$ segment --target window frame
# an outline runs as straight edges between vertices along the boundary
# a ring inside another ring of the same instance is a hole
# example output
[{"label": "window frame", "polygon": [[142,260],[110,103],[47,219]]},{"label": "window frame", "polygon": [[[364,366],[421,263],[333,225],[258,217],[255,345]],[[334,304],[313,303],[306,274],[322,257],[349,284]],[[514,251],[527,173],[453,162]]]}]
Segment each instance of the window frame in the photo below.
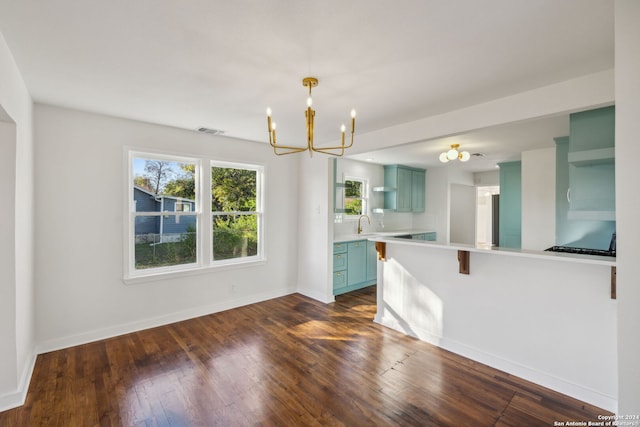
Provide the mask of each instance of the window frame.
[{"label": "window frame", "polygon": [[[264,259],[264,211],[263,207],[264,197],[263,189],[264,175],[264,165],[247,164],[217,160],[209,160],[208,177],[209,181],[208,186],[211,190],[209,193],[209,200],[207,206],[212,207],[211,196],[212,187],[211,176],[211,170],[213,167],[249,170],[256,172],[256,211],[220,212],[209,209],[208,227],[211,237],[208,242],[210,251],[208,259],[211,264],[220,266],[247,263],[255,261],[260,261]],[[213,219],[215,215],[231,215],[229,214],[250,215],[257,215],[257,236],[258,242],[256,255],[251,256],[217,260],[213,260]]]},{"label": "window frame", "polygon": [[[130,284],[180,276],[204,273],[217,269],[236,266],[244,267],[265,262],[264,225],[265,218],[264,209],[264,165],[224,161],[216,159],[212,156],[192,155],[128,147],[124,147],[124,162],[126,166],[125,180],[124,225],[123,229],[124,239],[124,284]],[[256,206],[258,217],[258,246],[256,255],[222,260],[213,260],[213,228],[211,212],[212,201],[211,188],[211,169],[214,165],[220,167],[230,167],[256,171]],[[195,164],[195,198],[194,209],[189,212],[180,211],[136,212],[136,204],[134,198],[134,176],[133,163],[134,157],[153,160],[165,160],[174,162]],[[192,216],[196,218],[196,263],[140,269],[135,269],[135,218],[148,215],[155,216],[169,215],[174,216]]]}]

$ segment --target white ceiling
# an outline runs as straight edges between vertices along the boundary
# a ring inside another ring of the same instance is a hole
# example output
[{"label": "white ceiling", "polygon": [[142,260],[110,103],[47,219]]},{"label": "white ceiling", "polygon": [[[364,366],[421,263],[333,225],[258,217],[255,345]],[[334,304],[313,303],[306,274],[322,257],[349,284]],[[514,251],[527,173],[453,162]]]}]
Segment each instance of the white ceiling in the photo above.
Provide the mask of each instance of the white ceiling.
[{"label": "white ceiling", "polygon": [[[320,83],[313,93],[316,112],[316,140],[321,143],[335,140],[352,107],[358,110],[356,133],[365,133],[614,67],[613,0],[379,0],[236,0],[232,1],[192,0],[104,0],[0,0],[0,27],[35,101],[189,129],[206,127],[224,130],[228,136],[267,142],[265,110],[268,105],[273,110],[281,143],[302,144],[306,93],[300,81],[307,75],[319,77]],[[484,132],[482,141],[464,140],[473,151],[491,153],[495,134]]]}]

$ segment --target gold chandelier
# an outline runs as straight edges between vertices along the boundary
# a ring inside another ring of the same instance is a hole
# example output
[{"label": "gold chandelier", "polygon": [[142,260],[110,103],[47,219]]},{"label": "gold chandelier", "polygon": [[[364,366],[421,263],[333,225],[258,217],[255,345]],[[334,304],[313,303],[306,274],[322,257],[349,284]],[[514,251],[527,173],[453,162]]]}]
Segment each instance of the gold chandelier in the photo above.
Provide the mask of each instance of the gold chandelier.
[{"label": "gold chandelier", "polygon": [[466,151],[458,151],[459,144],[451,144],[449,150],[441,153],[439,159],[442,163],[446,163],[452,160],[458,159],[462,162],[467,162],[470,158],[470,153]]},{"label": "gold chandelier", "polygon": [[307,151],[311,153],[316,152],[337,156],[342,156],[345,150],[353,145],[354,132],[355,126],[355,110],[351,109],[351,136],[349,145],[345,145],[345,125],[341,125],[341,145],[329,147],[315,147],[313,142],[314,136],[314,122],[315,110],[311,109],[312,103],[312,98],[311,94],[312,88],[318,85],[318,79],[314,77],[305,77],[302,81],[303,87],[308,87],[309,93],[307,100],[307,108],[305,112],[307,136],[307,147],[279,145],[276,141],[276,123],[271,121],[271,109],[267,107],[267,120],[269,136],[269,141],[276,155],[283,155]]}]

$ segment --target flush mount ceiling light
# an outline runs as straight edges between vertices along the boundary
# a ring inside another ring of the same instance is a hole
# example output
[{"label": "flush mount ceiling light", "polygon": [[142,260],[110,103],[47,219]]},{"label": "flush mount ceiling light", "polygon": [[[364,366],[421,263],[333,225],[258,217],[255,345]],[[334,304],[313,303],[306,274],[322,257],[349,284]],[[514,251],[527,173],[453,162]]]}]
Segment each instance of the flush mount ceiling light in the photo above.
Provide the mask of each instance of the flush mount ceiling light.
[{"label": "flush mount ceiling light", "polygon": [[446,163],[452,160],[457,159],[463,162],[465,162],[469,160],[471,156],[469,152],[466,151],[458,152],[459,144],[451,144],[450,150],[444,152],[440,154],[439,159],[442,163]]},{"label": "flush mount ceiling light", "polygon": [[307,100],[307,108],[305,112],[307,136],[307,147],[279,145],[276,141],[276,123],[271,121],[271,109],[267,107],[267,120],[269,136],[269,141],[276,155],[283,155],[307,151],[311,154],[314,152],[337,156],[342,156],[345,149],[350,148],[353,144],[356,111],[351,109],[351,136],[349,145],[345,145],[345,125],[341,125],[341,145],[329,147],[315,147],[313,142],[314,134],[314,122],[315,110],[311,109],[312,102],[312,98],[311,94],[312,88],[318,85],[318,79],[314,77],[307,77],[302,80],[303,87],[308,87],[309,93]]}]

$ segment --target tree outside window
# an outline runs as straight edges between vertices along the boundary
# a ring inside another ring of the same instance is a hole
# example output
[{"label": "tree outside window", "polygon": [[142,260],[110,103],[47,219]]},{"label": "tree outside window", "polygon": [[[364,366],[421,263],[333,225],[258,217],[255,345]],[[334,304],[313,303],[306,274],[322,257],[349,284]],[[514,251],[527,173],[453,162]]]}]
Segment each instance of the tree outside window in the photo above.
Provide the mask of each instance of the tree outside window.
[{"label": "tree outside window", "polygon": [[211,170],[212,184],[212,203],[211,207],[213,232],[212,253],[214,260],[220,260],[243,257],[254,256],[258,254],[258,225],[259,213],[257,209],[258,172],[254,170],[231,167],[213,166]]}]

